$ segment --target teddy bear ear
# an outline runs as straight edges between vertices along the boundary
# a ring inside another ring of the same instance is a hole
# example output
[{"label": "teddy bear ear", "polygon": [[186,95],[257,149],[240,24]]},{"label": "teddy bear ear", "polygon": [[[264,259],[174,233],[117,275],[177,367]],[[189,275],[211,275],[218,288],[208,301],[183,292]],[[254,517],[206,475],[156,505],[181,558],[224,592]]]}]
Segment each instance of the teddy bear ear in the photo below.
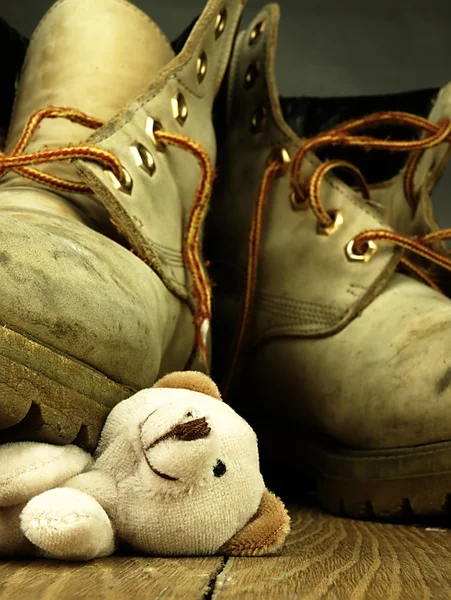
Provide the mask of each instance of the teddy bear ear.
[{"label": "teddy bear ear", "polygon": [[183,372],[173,372],[164,376],[155,383],[153,387],[158,388],[168,388],[185,389],[199,392],[212,397],[221,401],[221,395],[217,386],[212,379],[203,373],[195,371],[185,371]]},{"label": "teddy bear ear", "polygon": [[286,509],[282,501],[272,493],[265,489],[259,508],[256,513],[249,522],[218,550],[217,554],[221,554],[231,556],[261,556],[275,551],[282,546],[290,530],[290,518]]}]

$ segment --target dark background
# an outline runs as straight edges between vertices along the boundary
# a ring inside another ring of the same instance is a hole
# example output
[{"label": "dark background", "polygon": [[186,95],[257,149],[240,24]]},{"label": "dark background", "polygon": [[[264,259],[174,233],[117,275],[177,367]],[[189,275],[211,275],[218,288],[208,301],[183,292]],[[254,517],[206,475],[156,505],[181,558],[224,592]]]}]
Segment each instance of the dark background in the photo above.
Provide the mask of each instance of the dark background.
[{"label": "dark background", "polygon": [[[281,93],[285,95],[329,96],[370,94],[396,92],[443,85],[451,79],[451,0],[281,0],[281,26],[277,65],[277,74]],[[135,4],[145,10],[162,28],[170,39],[175,38],[203,8],[203,0],[136,0]],[[53,4],[53,0],[0,0],[0,15],[21,32],[29,36],[47,9]],[[451,168],[434,194],[437,215],[442,226],[451,226]],[[259,0],[248,0],[244,18],[244,24],[266,3]]]}]

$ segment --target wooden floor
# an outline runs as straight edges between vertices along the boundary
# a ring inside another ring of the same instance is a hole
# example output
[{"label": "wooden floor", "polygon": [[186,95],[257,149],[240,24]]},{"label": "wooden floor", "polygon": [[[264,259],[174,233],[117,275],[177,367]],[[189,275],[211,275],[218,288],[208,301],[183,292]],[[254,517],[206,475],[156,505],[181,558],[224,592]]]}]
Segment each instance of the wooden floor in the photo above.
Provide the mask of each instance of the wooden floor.
[{"label": "wooden floor", "polygon": [[224,559],[220,557],[184,559],[160,559],[123,556],[104,559],[85,564],[66,564],[50,561],[0,563],[0,598],[60,600],[79,599],[108,600],[147,600],[165,598],[228,600],[239,600],[247,598],[289,599],[372,600],[446,600],[451,599],[451,531],[440,527],[423,527],[351,521],[326,515],[315,507],[292,508],[293,531],[285,548],[279,555],[268,558]]}]

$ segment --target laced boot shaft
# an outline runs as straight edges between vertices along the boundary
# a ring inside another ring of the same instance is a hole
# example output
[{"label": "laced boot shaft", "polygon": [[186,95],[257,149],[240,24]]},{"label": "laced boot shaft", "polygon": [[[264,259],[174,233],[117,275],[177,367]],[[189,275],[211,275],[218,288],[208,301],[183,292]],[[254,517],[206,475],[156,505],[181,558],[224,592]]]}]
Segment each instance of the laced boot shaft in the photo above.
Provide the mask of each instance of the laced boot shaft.
[{"label": "laced boot shaft", "polygon": [[[375,107],[379,104],[387,107],[399,105],[403,110],[388,110],[371,112],[340,124],[339,114],[333,116],[334,126],[331,132],[353,133],[374,131],[380,140],[385,135],[385,144],[362,146],[363,152],[352,152],[360,147],[349,143],[343,155],[352,154],[357,164],[362,166],[363,172],[371,176],[370,201],[380,212],[397,233],[420,240],[439,253],[448,256],[448,250],[444,243],[449,237],[447,229],[440,231],[434,215],[431,194],[447,167],[451,150],[450,137],[447,133],[451,116],[451,84],[439,90],[430,90],[366,99],[348,99],[353,112],[363,114],[363,106],[367,104]],[[423,260],[419,255],[413,255],[414,267],[418,268],[429,277],[428,283],[439,287],[449,295],[450,291],[450,279],[447,271],[430,264],[428,259]],[[407,152],[402,151],[402,136],[409,132],[418,144],[404,146]],[[320,152],[328,156],[336,154],[332,147],[325,145]]]},{"label": "laced boot shaft", "polygon": [[[325,211],[321,199],[321,188],[327,174],[336,169],[348,171],[355,179],[364,199],[370,201],[370,191],[363,174],[355,165],[343,160],[329,160],[316,168],[307,182],[300,182],[301,163],[309,153],[330,145],[383,149],[402,152],[417,150],[410,157],[405,169],[404,183],[413,213],[416,208],[413,192],[413,178],[422,150],[436,146],[451,139],[451,125],[449,121],[438,126],[416,116],[403,113],[391,113],[387,112],[349,121],[306,141],[297,151],[292,160],[285,149],[268,160],[257,195],[249,240],[246,280],[239,326],[225,385],[226,391],[245,347],[246,333],[250,324],[257,282],[258,260],[260,253],[262,226],[268,195],[274,179],[291,165],[291,188],[290,201],[294,211],[312,210],[317,220],[319,234],[333,235],[344,222],[343,212],[339,210]],[[451,259],[429,248],[428,244],[451,238],[451,229],[442,230],[420,237],[410,237],[383,229],[375,229],[361,232],[343,248],[349,260],[368,262],[378,250],[378,242],[391,243],[451,272]],[[428,131],[432,134],[427,138],[416,141],[382,140],[365,136],[352,135],[354,131],[387,122],[415,126]],[[407,270],[438,291],[442,291],[429,274],[405,256],[401,256],[400,262]]]},{"label": "laced boot shaft", "polygon": [[[363,181],[362,194],[365,199],[386,208],[389,202],[395,199],[388,188],[402,185],[401,201],[404,214],[408,213],[409,217],[402,227],[399,223],[399,219],[393,219],[393,225],[399,229],[390,236],[380,232],[363,232],[356,241],[362,243],[379,239],[393,242],[412,253],[411,260],[405,256],[401,259],[406,267],[429,285],[440,291],[449,294],[450,288],[447,282],[450,263],[446,246],[442,243],[451,238],[451,228],[440,230],[433,220],[432,213],[426,221],[425,209],[432,208],[429,196],[430,183],[425,182],[424,163],[428,151],[441,155],[440,173],[447,162],[447,148],[451,141],[451,124],[449,119],[442,119],[439,124],[414,114],[387,111],[372,114],[343,123],[307,142],[305,148],[318,149],[325,146],[333,145],[370,150],[385,150],[393,153],[406,151],[410,153],[403,169],[393,181],[371,191],[364,181],[362,172],[358,172],[359,184]],[[416,140],[377,139],[355,134],[364,129],[385,127],[389,125],[401,125],[409,127],[418,134]],[[342,160],[342,167],[351,169],[355,174],[356,166]],[[302,187],[298,184],[298,197],[302,196]],[[424,183],[419,187],[415,181],[419,178]],[[327,216],[319,214],[319,218],[327,222]],[[375,194],[384,201],[379,203],[374,198]],[[439,175],[435,171],[433,177],[436,182]],[[417,230],[423,232],[419,235],[414,235]],[[420,167],[424,173],[418,174]],[[430,172],[434,171],[430,164]]]},{"label": "laced boot shaft", "polygon": [[[122,1],[96,0],[92,2],[84,0],[75,4],[56,3],[48,12],[32,36],[18,85],[5,151],[9,155],[20,138],[31,115],[49,107],[67,107],[79,110],[100,123],[107,122],[128,102],[133,99],[174,56],[171,46],[158,26],[146,15],[129,3]],[[58,196],[47,194],[45,210],[56,220],[61,214],[84,223],[112,238],[116,236],[104,207],[92,195],[59,190]],[[26,147],[29,153],[83,143],[92,132],[91,127],[66,119],[51,118],[43,120]],[[43,165],[42,171],[51,175],[84,184],[73,163],[57,161]],[[29,181],[16,172],[8,171],[2,178],[0,190],[29,186]],[[14,214],[21,213],[21,219],[32,218],[29,201],[20,201],[17,194],[14,198]],[[7,211],[13,204],[3,198],[0,207]],[[33,189],[41,189],[40,182],[34,181]],[[45,181],[42,190],[49,191]]]},{"label": "laced boot shaft", "polygon": [[[64,118],[90,128],[98,129],[104,124],[75,109],[49,107],[41,110],[32,115],[26,124],[24,130],[10,156],[0,153],[0,179],[9,170],[15,171],[25,178],[54,189],[81,194],[93,194],[93,190],[88,185],[48,174],[31,166],[46,163],[77,159],[91,160],[101,165],[114,181],[124,189],[131,189],[132,179],[113,153],[91,146],[71,146],[26,154],[25,150],[42,120],[46,118]],[[184,257],[193,282],[192,292],[198,307],[194,309],[194,322],[197,331],[196,344],[200,348],[203,365],[208,368],[207,346],[201,329],[211,321],[211,288],[202,262],[200,237],[211,192],[214,175],[214,169],[207,151],[199,144],[184,136],[156,129],[154,133],[156,143],[164,145],[168,144],[187,150],[196,158],[201,169],[201,178],[184,236]],[[136,146],[136,150],[142,161],[142,157]],[[112,221],[113,226],[117,227],[116,223]],[[140,257],[145,262],[146,258]],[[129,249],[134,252],[134,248]]]},{"label": "laced boot shaft", "polygon": [[67,0],[57,3],[44,18],[32,38],[19,85],[7,144],[0,158],[0,226],[2,230],[3,281],[0,362],[9,380],[29,378],[34,394],[18,393],[13,400],[0,392],[0,426],[3,439],[44,439],[58,443],[76,442],[93,449],[109,408],[136,390],[151,386],[161,374],[186,368],[208,369],[211,292],[202,257],[201,236],[215,172],[216,141],[211,120],[212,106],[225,72],[243,4],[240,0],[210,0],[176,56],[157,24],[131,4],[120,0]]},{"label": "laced boot shaft", "polygon": [[[383,117],[427,128],[423,139],[382,140],[367,134],[358,135],[360,123],[346,124],[303,141],[284,122],[274,78],[274,55],[277,36],[278,8],[271,4],[237,37],[228,80],[225,137],[218,154],[218,180],[215,186],[207,232],[207,247],[215,289],[213,339],[222,341],[213,348],[213,371],[228,393],[227,398],[258,431],[262,456],[267,466],[314,478],[321,501],[331,510],[361,517],[363,505],[376,516],[403,515],[406,497],[413,512],[424,514],[441,513],[445,493],[451,486],[446,474],[451,466],[451,394],[449,389],[451,304],[415,257],[449,270],[449,259],[430,244],[431,238],[396,231],[386,222],[361,171],[353,163],[336,159],[322,163],[314,153],[329,144],[419,152],[449,139],[450,127],[445,122],[433,127],[398,113]],[[354,190],[336,176],[345,173],[356,184]],[[431,497],[426,481],[433,481],[435,491]]]}]

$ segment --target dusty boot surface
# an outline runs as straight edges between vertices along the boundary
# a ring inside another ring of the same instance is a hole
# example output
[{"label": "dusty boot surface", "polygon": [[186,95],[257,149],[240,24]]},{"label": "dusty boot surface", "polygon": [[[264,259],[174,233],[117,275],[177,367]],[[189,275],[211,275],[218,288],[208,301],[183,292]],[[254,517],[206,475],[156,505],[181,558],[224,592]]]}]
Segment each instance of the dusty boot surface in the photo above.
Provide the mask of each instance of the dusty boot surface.
[{"label": "dusty boot surface", "polygon": [[[213,340],[214,374],[227,394],[226,398],[257,429],[263,459],[276,470],[283,470],[292,485],[306,476],[313,478],[321,503],[330,511],[357,517],[374,516],[378,518],[446,514],[451,486],[451,361],[450,344],[451,302],[442,294],[419,280],[403,260],[399,239],[372,201],[353,165],[320,161],[284,118],[274,77],[274,59],[279,15],[277,5],[270,5],[238,36],[228,76],[227,105],[218,126],[218,177],[208,222],[206,247],[215,286]],[[354,181],[352,189],[333,173],[338,167]]]},{"label": "dusty boot surface", "polygon": [[134,6],[122,0],[62,0],[49,9],[31,39],[18,87],[4,156],[0,157],[0,265],[2,281],[0,344],[0,440],[25,439],[78,444],[93,450],[108,411],[120,400],[152,384],[162,373],[208,363],[210,291],[200,253],[200,239],[214,172],[216,142],[211,118],[212,106],[226,68],[243,3],[238,0],[209,1],[177,56],[156,23]]}]

